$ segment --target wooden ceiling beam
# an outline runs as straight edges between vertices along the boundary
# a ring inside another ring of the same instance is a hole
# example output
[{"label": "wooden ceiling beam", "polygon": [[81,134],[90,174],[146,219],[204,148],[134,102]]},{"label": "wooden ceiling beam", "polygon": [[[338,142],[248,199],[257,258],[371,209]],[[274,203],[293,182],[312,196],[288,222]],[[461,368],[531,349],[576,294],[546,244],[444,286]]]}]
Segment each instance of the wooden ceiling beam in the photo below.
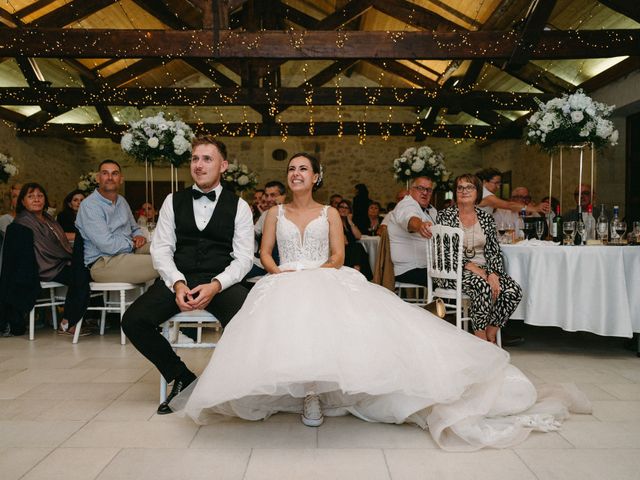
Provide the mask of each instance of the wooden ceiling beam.
[{"label": "wooden ceiling beam", "polygon": [[238,86],[236,82],[222,73],[209,61],[205,59],[193,58],[188,58],[183,60],[192,67],[213,81],[218,85],[222,87],[229,87]]},{"label": "wooden ceiling beam", "polygon": [[[252,105],[271,106],[272,99],[264,88],[242,88],[238,86],[222,88],[141,88],[135,87],[111,88],[107,85],[101,85],[94,89],[76,87],[52,88],[0,87],[0,105],[38,105],[42,103],[72,108],[89,105],[124,106],[228,106]],[[471,91],[466,93],[458,93],[446,90],[432,92],[422,89],[344,87],[339,89],[343,105],[355,105],[420,107],[441,106],[451,109],[500,110],[526,110],[536,107],[535,98],[546,102],[555,96],[551,94]],[[304,88],[278,88],[278,104],[285,106],[306,106],[306,93]],[[335,106],[338,88],[320,87],[313,90],[313,105],[318,106]]]},{"label": "wooden ceiling beam", "polygon": [[506,63],[506,68],[519,68],[525,65],[529,60],[532,51],[538,43],[549,18],[556,4],[556,0],[533,0],[530,7],[524,26],[511,56]]},{"label": "wooden ceiling beam", "polygon": [[162,60],[150,58],[144,58],[137,61],[131,65],[115,73],[104,78],[105,85],[112,87],[118,87],[126,84],[136,78],[156,68],[160,67],[164,64]]},{"label": "wooden ceiling beam", "polygon": [[44,8],[58,0],[38,0],[24,7],[17,11],[16,11],[15,15],[20,18],[23,18],[43,8]]},{"label": "wooden ceiling beam", "polygon": [[316,25],[318,24],[318,20],[311,16],[289,5],[283,5],[283,13],[285,18],[291,22],[292,22],[307,30],[311,30],[315,29]]},{"label": "wooden ceiling beam", "polygon": [[617,12],[628,17],[633,20],[640,23],[640,3],[636,0],[637,1],[629,0],[599,0],[600,3]]},{"label": "wooden ceiling beam", "polygon": [[466,30],[465,28],[415,3],[412,3],[405,0],[373,0],[373,6],[376,10],[396,19],[404,22],[409,25],[426,30],[439,31]]},{"label": "wooden ceiling beam", "polygon": [[28,117],[12,110],[0,106],[0,119],[11,122],[15,123],[19,123],[24,121]]},{"label": "wooden ceiling beam", "polygon": [[508,127],[512,122],[512,120],[505,116],[493,110],[474,110],[468,107],[463,109],[466,113],[490,125],[496,127]]},{"label": "wooden ceiling beam", "polygon": [[342,8],[334,12],[318,22],[314,30],[334,30],[339,28],[359,17],[372,8],[374,1],[372,0],[351,0]]},{"label": "wooden ceiling beam", "polygon": [[[575,86],[569,82],[561,78],[533,63],[530,62],[519,68],[508,68],[504,71],[514,77],[545,92],[560,94],[565,92],[574,90]],[[499,69],[501,66],[499,62],[490,62]]]},{"label": "wooden ceiling beam", "polygon": [[411,83],[430,90],[439,90],[440,88],[437,82],[396,60],[371,60],[367,59],[365,61],[379,68],[394,74],[402,78]]},{"label": "wooden ceiling beam", "polygon": [[319,72],[304,83],[300,85],[300,88],[315,87],[321,87],[328,82],[333,79],[356,63],[356,60],[347,59],[349,60],[338,60]]},{"label": "wooden ceiling beam", "polygon": [[28,24],[31,28],[33,26],[40,28],[57,28],[68,25],[74,22],[80,21],[89,16],[115,3],[120,0],[93,0],[89,1],[83,0],[74,0],[62,6]]},{"label": "wooden ceiling beam", "polygon": [[[327,31],[304,31],[297,37],[294,32],[244,32],[228,31],[220,32],[221,43],[212,45],[210,31],[67,29],[28,29],[0,28],[0,56],[24,55],[38,57],[71,58],[164,58],[201,57],[223,59],[239,58],[250,59],[365,59],[491,59],[510,58],[517,42],[511,33],[491,31],[473,32],[402,32],[401,37],[395,37],[392,32],[351,31],[344,45],[337,46],[341,32]],[[598,58],[627,55],[640,56],[640,29],[617,29],[612,30],[548,31],[542,32],[539,44],[531,53],[531,59],[543,59]]]},{"label": "wooden ceiling beam", "polygon": [[581,88],[586,92],[591,92],[607,85],[623,77],[636,70],[640,70],[640,57],[630,57],[615,65],[584,82],[576,88]]},{"label": "wooden ceiling beam", "polygon": [[415,137],[416,142],[424,141],[427,137],[429,132],[434,131],[434,126],[440,111],[441,105],[438,104],[428,107],[428,111],[424,118],[420,122],[420,127],[417,131]]},{"label": "wooden ceiling beam", "polygon": [[[364,131],[368,135],[414,136],[419,126],[411,123],[357,122],[314,122],[314,136],[336,136],[341,128],[344,135],[358,135]],[[100,124],[47,124],[40,128],[33,130],[18,128],[17,136],[46,137],[77,137],[100,138],[111,137],[115,134],[122,134],[126,129],[126,125],[119,125],[116,132],[110,131]],[[275,124],[236,123],[234,124],[196,124],[190,125],[197,134],[206,133],[221,136],[281,136],[281,125]],[[427,135],[433,137],[456,138],[482,138],[493,137],[494,128],[485,126],[469,125],[438,125]],[[301,136],[310,137],[308,122],[286,123],[286,136]],[[504,138],[517,138],[510,134],[505,134]]]}]

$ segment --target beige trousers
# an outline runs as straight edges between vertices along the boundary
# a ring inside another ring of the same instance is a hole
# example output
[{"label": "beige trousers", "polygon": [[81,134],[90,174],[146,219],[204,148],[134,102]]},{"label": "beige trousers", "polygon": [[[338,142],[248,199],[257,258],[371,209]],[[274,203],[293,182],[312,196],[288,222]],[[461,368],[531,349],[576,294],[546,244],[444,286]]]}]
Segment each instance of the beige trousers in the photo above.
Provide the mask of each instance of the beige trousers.
[{"label": "beige trousers", "polygon": [[91,269],[91,276],[93,281],[103,283],[118,282],[135,283],[133,284],[145,283],[159,276],[157,272],[153,267],[151,256],[149,253],[149,243],[136,250],[134,254],[121,254],[108,257],[102,257],[94,263]]}]

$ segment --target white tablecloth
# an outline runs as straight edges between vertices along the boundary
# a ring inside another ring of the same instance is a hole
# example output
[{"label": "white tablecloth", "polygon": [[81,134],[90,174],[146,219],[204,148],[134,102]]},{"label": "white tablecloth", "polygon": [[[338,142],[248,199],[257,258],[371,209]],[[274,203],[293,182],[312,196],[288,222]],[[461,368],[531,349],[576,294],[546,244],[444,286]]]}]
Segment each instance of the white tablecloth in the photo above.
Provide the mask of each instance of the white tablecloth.
[{"label": "white tablecloth", "polygon": [[607,336],[631,337],[633,332],[640,332],[640,247],[628,246],[587,246],[579,247],[502,245],[507,272],[523,287],[523,299],[511,318],[522,319],[528,324],[540,326],[557,326],[567,331],[586,331]]},{"label": "white tablecloth", "polygon": [[372,272],[375,268],[375,264],[380,240],[380,236],[372,236],[362,235],[358,242],[362,244],[364,248],[368,255],[371,268]]}]

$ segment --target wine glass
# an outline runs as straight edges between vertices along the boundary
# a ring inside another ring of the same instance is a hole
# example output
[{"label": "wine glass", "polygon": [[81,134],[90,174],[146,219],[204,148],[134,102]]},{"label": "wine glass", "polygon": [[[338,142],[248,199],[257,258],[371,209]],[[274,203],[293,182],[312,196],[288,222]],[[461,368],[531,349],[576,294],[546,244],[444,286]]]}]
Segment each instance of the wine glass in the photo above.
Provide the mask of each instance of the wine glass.
[{"label": "wine glass", "polygon": [[618,221],[614,223],[614,228],[618,236],[618,241],[621,245],[623,236],[626,231],[627,226],[625,221],[618,220]]},{"label": "wine glass", "polygon": [[585,238],[586,228],[586,224],[582,221],[578,221],[576,224],[576,232],[579,234],[580,238],[580,244],[586,244]]},{"label": "wine glass", "polygon": [[608,224],[605,220],[605,222],[599,222],[596,227],[598,236],[601,241],[605,244],[607,243],[608,235]]},{"label": "wine glass", "polygon": [[640,221],[634,221],[633,224],[633,233],[635,238],[635,242],[636,244],[640,244]]},{"label": "wine glass", "polygon": [[538,240],[541,240],[542,236],[544,232],[544,221],[539,221],[535,223],[535,230],[536,236]]},{"label": "wine glass", "polygon": [[515,229],[514,223],[510,222],[506,222],[505,225],[505,229],[506,239],[505,243],[513,243],[513,237]]},{"label": "wine glass", "polygon": [[499,236],[499,242],[501,243],[505,243],[505,239],[504,236],[506,232],[506,223],[503,221],[499,221],[497,225],[497,229]]},{"label": "wine glass", "polygon": [[563,231],[565,239],[565,244],[568,245],[572,245],[574,240],[575,228],[576,221],[567,221],[563,223]]}]

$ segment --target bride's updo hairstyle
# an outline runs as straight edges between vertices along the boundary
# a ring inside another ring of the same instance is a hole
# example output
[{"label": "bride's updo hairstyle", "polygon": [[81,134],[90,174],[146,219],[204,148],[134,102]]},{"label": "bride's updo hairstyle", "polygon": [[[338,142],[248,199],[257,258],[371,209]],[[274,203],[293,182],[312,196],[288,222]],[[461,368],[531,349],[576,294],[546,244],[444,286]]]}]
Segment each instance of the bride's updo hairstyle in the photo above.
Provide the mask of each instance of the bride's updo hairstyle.
[{"label": "bride's updo hairstyle", "polygon": [[313,191],[317,190],[322,186],[323,182],[323,170],[319,160],[315,157],[309,154],[304,152],[300,152],[295,154],[291,156],[289,161],[288,166],[294,158],[301,157],[308,159],[312,167],[313,173],[318,174],[318,179],[313,187]]}]

